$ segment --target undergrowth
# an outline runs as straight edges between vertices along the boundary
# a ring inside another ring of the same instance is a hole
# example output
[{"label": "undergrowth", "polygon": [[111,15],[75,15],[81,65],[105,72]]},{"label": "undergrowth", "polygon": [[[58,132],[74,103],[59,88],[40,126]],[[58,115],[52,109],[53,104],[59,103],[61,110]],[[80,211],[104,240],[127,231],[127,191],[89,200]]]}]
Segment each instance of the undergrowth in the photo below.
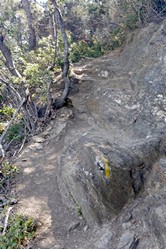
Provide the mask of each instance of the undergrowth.
[{"label": "undergrowth", "polygon": [[11,183],[16,173],[18,173],[18,168],[15,166],[7,162],[6,162],[1,165],[0,172],[0,198],[0,209],[0,249],[21,249],[25,248],[30,240],[34,238],[35,234],[36,227],[36,223],[33,218],[29,217],[24,217],[20,215],[16,214],[12,211],[10,213],[9,209],[11,209],[10,204],[11,206],[10,199],[13,197],[10,197]]},{"label": "undergrowth", "polygon": [[31,218],[25,217],[18,215],[15,214],[10,217],[7,229],[4,235],[0,237],[0,248],[3,249],[21,249],[25,247],[30,240],[34,238],[35,234],[36,226],[36,222]]}]

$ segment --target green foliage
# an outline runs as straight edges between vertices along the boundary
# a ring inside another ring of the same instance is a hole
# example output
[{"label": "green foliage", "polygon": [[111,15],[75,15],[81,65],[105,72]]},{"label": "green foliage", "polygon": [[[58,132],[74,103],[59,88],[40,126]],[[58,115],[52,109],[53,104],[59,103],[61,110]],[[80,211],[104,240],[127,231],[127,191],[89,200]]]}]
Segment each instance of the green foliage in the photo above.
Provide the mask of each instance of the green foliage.
[{"label": "green foliage", "polygon": [[8,163],[10,162],[7,162],[3,163],[1,168],[1,172],[3,175],[4,176],[2,180],[12,179],[15,174],[18,173],[18,169],[15,165]]},{"label": "green foliage", "polygon": [[111,38],[111,45],[112,49],[113,49],[120,46],[124,44],[126,36],[125,27],[122,25],[112,31]]},{"label": "green foliage", "polygon": [[94,40],[95,41],[89,42],[89,43],[83,40],[82,40],[77,43],[75,43],[71,44],[71,47],[70,58],[72,62],[77,62],[81,59],[83,58],[90,57],[96,58],[102,55],[103,53],[101,46],[98,42]]},{"label": "green foliage", "polygon": [[0,237],[0,241],[1,249],[20,249],[24,247],[28,242],[29,241],[34,238],[35,234],[36,226],[36,222],[31,218],[25,217],[18,215],[13,215],[9,220],[7,231],[6,231],[5,235]]},{"label": "green foliage", "polygon": [[5,129],[5,127],[4,123],[0,123],[0,136],[2,134]]},{"label": "green foliage", "polygon": [[6,140],[9,142],[13,140],[21,141],[23,138],[23,124],[20,122],[16,122],[18,123],[13,123],[10,127],[8,131],[6,136]]},{"label": "green foliage", "polygon": [[13,165],[8,162],[4,162],[1,167],[0,174],[1,172],[0,185],[0,192],[2,193],[4,190],[4,188],[5,190],[7,185],[8,187],[11,181],[15,175],[17,172],[18,174],[18,168],[14,165]]},{"label": "green foliage", "polygon": [[163,17],[166,13],[166,1],[162,0],[139,0],[135,1],[129,0],[121,0],[121,1],[119,5],[121,13],[122,19],[124,20],[126,27],[130,29],[131,30],[133,30],[139,26],[141,27],[141,26],[146,24],[152,21],[156,22],[158,20],[160,21],[162,16]]},{"label": "green foliage", "polygon": [[134,29],[138,28],[138,16],[136,12],[132,11],[126,15],[125,20],[125,24],[126,28],[128,28],[130,30],[136,30]]},{"label": "green foliage", "polygon": [[76,207],[77,214],[80,216],[82,215],[82,210],[80,206],[78,204]]},{"label": "green foliage", "polygon": [[15,109],[11,107],[7,106],[3,106],[2,110],[1,108],[0,111],[0,115],[3,115],[3,120],[10,120],[12,117],[15,111]]},{"label": "green foliage", "polygon": [[163,22],[163,27],[166,32],[166,18]]}]

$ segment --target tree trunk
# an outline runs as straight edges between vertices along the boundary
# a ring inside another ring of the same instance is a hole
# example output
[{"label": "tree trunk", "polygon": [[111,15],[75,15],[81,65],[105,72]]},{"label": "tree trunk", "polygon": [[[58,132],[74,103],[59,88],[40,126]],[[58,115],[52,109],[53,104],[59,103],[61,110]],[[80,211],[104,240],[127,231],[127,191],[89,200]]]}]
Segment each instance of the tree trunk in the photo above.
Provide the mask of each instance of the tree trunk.
[{"label": "tree trunk", "polygon": [[33,16],[31,12],[30,3],[30,1],[28,0],[22,0],[22,4],[25,11],[27,21],[29,30],[29,50],[32,51],[30,50],[35,50],[36,48],[36,34],[35,30],[33,26],[32,19],[33,21]]},{"label": "tree trunk", "polygon": [[56,101],[55,105],[55,108],[61,108],[64,104],[67,97],[69,93],[70,80],[69,79],[68,75],[70,63],[69,62],[69,48],[67,35],[65,30],[64,23],[61,13],[57,4],[56,0],[51,0],[51,1],[53,5],[55,14],[57,17],[57,21],[62,35],[64,46],[64,65],[62,71],[62,77],[64,81],[65,85],[65,87],[62,95],[60,100]]},{"label": "tree trunk", "polygon": [[50,29],[52,38],[55,44],[55,48],[54,57],[53,61],[49,69],[49,70],[53,70],[53,69],[55,66],[57,57],[60,58],[60,51],[58,39],[58,32],[57,23],[57,19],[55,15],[55,13],[50,13]]},{"label": "tree trunk", "polygon": [[0,49],[5,59],[5,63],[7,67],[11,73],[13,75],[17,77],[21,78],[21,75],[20,74],[15,67],[14,62],[12,56],[11,50],[4,44],[4,36],[2,35],[0,35]]},{"label": "tree trunk", "polygon": [[49,13],[49,25],[51,33],[52,39],[55,40],[56,38],[56,28],[55,17],[54,13]]}]

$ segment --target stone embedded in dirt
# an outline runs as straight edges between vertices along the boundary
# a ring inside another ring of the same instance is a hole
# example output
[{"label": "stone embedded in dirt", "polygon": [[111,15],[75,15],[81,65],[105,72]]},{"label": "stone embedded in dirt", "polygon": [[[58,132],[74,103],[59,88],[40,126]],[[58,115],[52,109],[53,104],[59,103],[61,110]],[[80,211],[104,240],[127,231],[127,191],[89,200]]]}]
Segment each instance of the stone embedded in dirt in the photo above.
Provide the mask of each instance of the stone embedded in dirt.
[{"label": "stone embedded in dirt", "polygon": [[89,225],[85,225],[83,229],[85,233],[87,231],[89,227],[87,226]]},{"label": "stone embedded in dirt", "polygon": [[37,136],[35,136],[31,139],[34,139],[32,140],[38,143],[43,143],[45,140],[45,138]]},{"label": "stone embedded in dirt", "polygon": [[35,149],[39,150],[43,149],[43,145],[40,143],[33,143],[35,144],[31,144],[29,147],[30,149],[34,151],[35,150],[37,150]]},{"label": "stone embedded in dirt", "polygon": [[44,131],[43,131],[41,135],[43,136],[47,136],[50,135],[52,128],[52,126],[50,126]]},{"label": "stone embedded in dirt", "polygon": [[[96,241],[94,243],[94,247],[92,248],[99,249],[104,249],[108,248],[108,244],[110,243],[113,236],[112,232],[108,229],[103,229],[105,228],[101,229],[101,233],[100,234],[100,229],[97,233],[96,237]],[[102,234],[102,229],[105,232],[103,233]]]},{"label": "stone embedded in dirt", "polygon": [[123,229],[125,230],[131,227],[132,225],[132,223],[130,222],[126,222],[122,224]]},{"label": "stone embedded in dirt", "polygon": [[69,233],[72,232],[72,231],[80,226],[80,222],[79,221],[77,222],[72,223],[74,224],[70,224],[70,227],[69,225],[68,231]]},{"label": "stone embedded in dirt", "polygon": [[41,144],[37,143],[35,143],[35,148],[38,150],[42,150],[43,148],[43,146]]},{"label": "stone embedded in dirt", "polygon": [[14,198],[13,197],[10,201],[10,204],[13,205],[17,203],[18,203],[18,199]]},{"label": "stone embedded in dirt", "polygon": [[132,233],[128,231],[126,231],[120,238],[120,240],[118,244],[118,249],[130,249],[130,247],[134,240],[134,233]]},{"label": "stone embedded in dirt", "polygon": [[109,72],[107,71],[102,71],[97,75],[100,77],[107,78],[109,74]]}]

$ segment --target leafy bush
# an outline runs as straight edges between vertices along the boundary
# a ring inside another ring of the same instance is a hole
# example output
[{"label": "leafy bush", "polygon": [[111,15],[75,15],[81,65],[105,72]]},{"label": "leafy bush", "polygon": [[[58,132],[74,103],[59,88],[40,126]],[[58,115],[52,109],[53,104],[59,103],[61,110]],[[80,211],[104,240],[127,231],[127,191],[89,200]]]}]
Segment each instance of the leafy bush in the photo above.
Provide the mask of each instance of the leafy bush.
[{"label": "leafy bush", "polygon": [[125,22],[125,26],[130,30],[136,30],[134,29],[138,28],[138,17],[136,12],[132,11],[132,12],[126,15]]},{"label": "leafy bush", "polygon": [[19,141],[23,139],[23,124],[20,122],[12,124],[7,133],[6,138],[8,142],[12,140],[16,140]]},{"label": "leafy bush", "polygon": [[2,134],[5,129],[5,127],[4,123],[0,123],[0,134]]},{"label": "leafy bush", "polygon": [[11,178],[16,174],[14,173],[18,172],[18,168],[12,164],[8,163],[10,162],[7,162],[3,163],[3,164],[1,168],[1,171],[3,174],[5,178]]},{"label": "leafy bush", "polygon": [[122,45],[123,45],[124,41],[125,41],[126,33],[125,29],[123,25],[120,26],[112,31],[111,38],[111,45],[112,49],[113,49]]},{"label": "leafy bush", "polygon": [[32,218],[28,218],[18,215],[13,215],[9,220],[7,231],[6,231],[5,235],[0,237],[0,241],[1,249],[20,249],[28,243],[28,241],[35,237],[36,224],[35,222]]},{"label": "leafy bush", "polygon": [[81,59],[83,58],[90,57],[96,58],[102,55],[103,53],[101,45],[95,40],[91,42],[87,42],[83,40],[82,40],[77,43],[72,43],[71,45],[70,58],[72,62],[77,62]]},{"label": "leafy bush", "polygon": [[11,119],[15,111],[15,109],[8,106],[3,106],[2,110],[1,108],[0,111],[0,115],[3,115],[3,119],[6,120],[7,120]]},{"label": "leafy bush", "polygon": [[3,192],[7,185],[8,187],[9,185],[11,180],[12,180],[16,173],[18,173],[18,168],[15,166],[7,162],[6,162],[2,164],[0,172],[1,173],[0,184],[0,193],[4,193]]}]

